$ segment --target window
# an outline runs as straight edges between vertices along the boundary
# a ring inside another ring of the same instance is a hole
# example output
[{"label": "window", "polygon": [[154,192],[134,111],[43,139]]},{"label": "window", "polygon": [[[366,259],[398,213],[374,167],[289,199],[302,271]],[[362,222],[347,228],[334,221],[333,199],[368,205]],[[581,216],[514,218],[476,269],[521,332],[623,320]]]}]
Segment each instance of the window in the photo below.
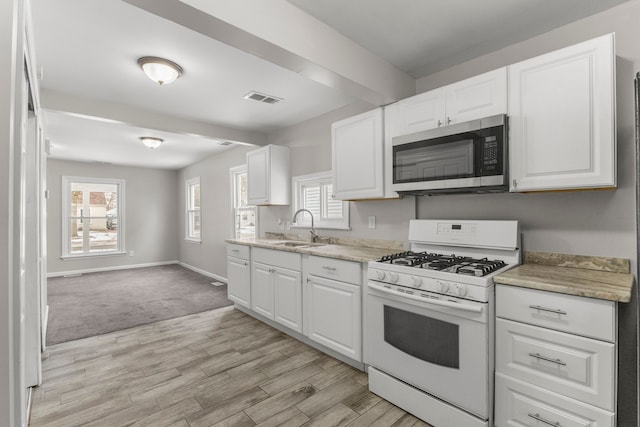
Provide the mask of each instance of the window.
[{"label": "window", "polygon": [[[334,199],[332,189],[332,182],[331,171],[293,177],[294,200],[293,213],[300,209],[307,209],[313,213],[315,228],[349,229],[349,203],[344,201]],[[311,217],[306,211],[299,214],[293,227],[311,227]]]},{"label": "window", "polygon": [[247,178],[247,169],[246,165],[230,168],[230,177],[231,187],[230,191],[232,199],[231,203],[232,209],[232,234],[233,238],[250,238],[258,236],[257,226],[258,212],[256,206],[248,205]]},{"label": "window", "polygon": [[195,177],[186,181],[186,187],[185,191],[186,197],[186,211],[185,220],[186,226],[185,239],[190,241],[201,242],[201,215],[200,210],[201,204],[200,177]]},{"label": "window", "polygon": [[124,243],[124,180],[63,176],[63,222],[62,226],[63,234],[63,258],[84,256],[109,255],[125,252]]}]

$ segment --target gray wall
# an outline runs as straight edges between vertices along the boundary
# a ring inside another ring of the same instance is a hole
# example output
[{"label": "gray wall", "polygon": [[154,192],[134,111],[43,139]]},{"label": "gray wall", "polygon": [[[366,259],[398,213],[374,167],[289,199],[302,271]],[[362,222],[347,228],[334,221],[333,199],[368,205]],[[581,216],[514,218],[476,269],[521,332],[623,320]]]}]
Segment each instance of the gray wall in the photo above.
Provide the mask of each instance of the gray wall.
[{"label": "gray wall", "polygon": [[[564,253],[621,257],[631,259],[633,274],[637,272],[636,223],[636,176],[634,128],[633,80],[636,71],[640,71],[640,1],[634,0],[604,12],[560,28],[540,36],[421,79],[417,81],[418,93],[607,33],[616,32],[617,77],[618,189],[614,191],[594,191],[559,193],[456,196],[442,196],[418,199],[418,217],[423,218],[446,218],[519,219],[522,226],[524,249]],[[637,425],[637,295],[634,290],[632,303],[620,304],[619,317],[620,361],[619,365],[621,385],[619,396],[620,415],[619,424],[624,426]]]},{"label": "gray wall", "polygon": [[[179,211],[177,227],[178,233],[179,258],[181,262],[216,277],[226,278],[226,245],[223,241],[231,237],[232,227],[229,168],[241,165],[246,163],[245,153],[255,148],[251,146],[239,146],[217,155],[212,156],[181,170],[178,175],[178,204],[182,207]],[[201,193],[201,243],[185,241],[184,211],[185,197],[184,192],[185,180],[198,176],[200,177]]]},{"label": "gray wall", "polygon": [[[63,272],[113,268],[176,261],[178,260],[178,210],[177,171],[146,168],[141,168],[49,159],[47,165],[47,184],[50,195],[48,201],[47,219],[48,233],[47,238],[48,260],[48,273],[53,274]],[[134,252],[135,256],[120,255],[64,260],[60,258],[62,252],[61,217],[62,213],[61,198],[61,184],[63,175],[72,176],[125,179],[125,250]]]}]

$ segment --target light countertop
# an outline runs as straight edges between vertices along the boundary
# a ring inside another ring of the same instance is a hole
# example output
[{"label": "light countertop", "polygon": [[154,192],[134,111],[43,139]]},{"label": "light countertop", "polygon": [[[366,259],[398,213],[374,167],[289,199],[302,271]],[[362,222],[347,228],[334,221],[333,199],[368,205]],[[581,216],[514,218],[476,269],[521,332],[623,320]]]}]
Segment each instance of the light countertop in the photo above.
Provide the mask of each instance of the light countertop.
[{"label": "light countertop", "polygon": [[308,243],[314,246],[302,246],[292,247],[282,245],[283,240],[294,240],[298,241],[300,239],[274,238],[268,236],[265,238],[254,238],[228,239],[224,242],[230,243],[291,252],[365,263],[379,258],[392,253],[402,251],[402,243],[393,241],[385,242],[366,240],[357,240],[331,239],[331,242],[338,241],[338,243]]},{"label": "light countertop", "polygon": [[578,256],[562,254],[550,254],[539,252],[532,252],[525,255],[525,263],[498,275],[493,278],[495,283],[599,299],[620,302],[629,302],[634,281],[634,276],[629,273],[629,265],[628,260],[617,258]]}]

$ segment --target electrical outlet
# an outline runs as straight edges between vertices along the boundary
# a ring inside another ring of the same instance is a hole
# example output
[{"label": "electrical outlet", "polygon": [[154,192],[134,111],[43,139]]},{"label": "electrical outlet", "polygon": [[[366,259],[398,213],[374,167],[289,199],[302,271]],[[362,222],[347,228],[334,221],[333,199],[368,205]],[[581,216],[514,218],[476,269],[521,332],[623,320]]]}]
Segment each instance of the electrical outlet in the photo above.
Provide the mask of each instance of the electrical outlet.
[{"label": "electrical outlet", "polygon": [[376,217],[373,215],[372,215],[368,217],[368,228],[373,229],[377,228],[376,227]]}]

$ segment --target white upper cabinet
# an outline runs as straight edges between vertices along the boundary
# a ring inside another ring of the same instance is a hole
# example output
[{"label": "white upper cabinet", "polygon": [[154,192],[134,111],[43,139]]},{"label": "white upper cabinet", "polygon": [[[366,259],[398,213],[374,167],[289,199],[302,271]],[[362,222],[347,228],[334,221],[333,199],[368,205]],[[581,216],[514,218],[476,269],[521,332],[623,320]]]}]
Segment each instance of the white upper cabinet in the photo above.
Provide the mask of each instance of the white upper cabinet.
[{"label": "white upper cabinet", "polygon": [[334,198],[341,200],[350,200],[380,198],[384,198],[384,154],[383,109],[379,108],[374,110],[339,121],[332,124],[332,165]]},{"label": "white upper cabinet", "polygon": [[290,190],[291,182],[289,160],[289,148],[275,145],[269,145],[250,152],[246,154],[247,163],[248,185],[248,203],[251,205],[286,205],[290,204]]},{"label": "white upper cabinet", "polygon": [[391,137],[408,134],[434,128],[500,114],[507,113],[507,81],[506,68],[501,68],[453,84],[417,95],[400,101],[389,107],[394,109],[391,115],[391,119],[386,126],[391,126],[390,133]]},{"label": "white upper cabinet", "polygon": [[604,36],[524,61],[509,67],[509,85],[510,167],[511,191],[521,192],[530,191],[616,187],[615,74],[614,34]]}]

